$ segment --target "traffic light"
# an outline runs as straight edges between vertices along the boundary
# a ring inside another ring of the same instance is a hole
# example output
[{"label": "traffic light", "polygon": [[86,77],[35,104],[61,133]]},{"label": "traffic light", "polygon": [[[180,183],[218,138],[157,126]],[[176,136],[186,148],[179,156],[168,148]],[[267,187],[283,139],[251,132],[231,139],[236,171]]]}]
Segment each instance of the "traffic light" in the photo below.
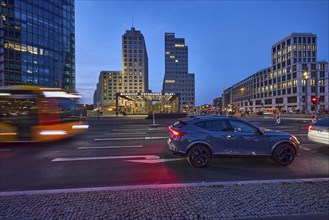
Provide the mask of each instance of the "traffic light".
[{"label": "traffic light", "polygon": [[319,102],[319,98],[314,96],[311,97],[311,101],[313,104],[317,104]]}]

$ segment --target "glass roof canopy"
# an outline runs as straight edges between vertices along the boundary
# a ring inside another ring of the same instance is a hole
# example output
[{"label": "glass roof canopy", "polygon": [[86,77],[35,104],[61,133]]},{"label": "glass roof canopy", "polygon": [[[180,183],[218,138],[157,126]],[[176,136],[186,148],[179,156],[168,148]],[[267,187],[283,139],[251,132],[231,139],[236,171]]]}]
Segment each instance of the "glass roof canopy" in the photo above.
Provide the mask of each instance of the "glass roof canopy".
[{"label": "glass roof canopy", "polygon": [[[132,113],[136,112],[137,107],[138,108],[138,112],[142,112],[146,113],[151,111],[156,112],[177,112],[179,108],[179,94],[173,93],[163,93],[159,92],[157,93],[116,93],[116,114],[118,114],[118,111],[126,110],[130,113]],[[145,104],[139,105],[138,104],[139,107],[130,104],[122,106],[122,105],[118,106],[119,100],[119,98],[133,102],[141,102]]]},{"label": "glass roof canopy", "polygon": [[128,100],[133,101],[170,101],[177,97],[179,95],[175,93],[117,93],[117,97],[121,97]]}]

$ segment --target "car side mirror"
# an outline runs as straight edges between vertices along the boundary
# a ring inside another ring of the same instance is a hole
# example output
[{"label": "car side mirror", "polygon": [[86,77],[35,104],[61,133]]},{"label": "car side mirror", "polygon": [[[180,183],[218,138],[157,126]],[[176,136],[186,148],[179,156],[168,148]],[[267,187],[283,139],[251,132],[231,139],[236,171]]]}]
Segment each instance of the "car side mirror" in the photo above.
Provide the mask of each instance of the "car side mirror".
[{"label": "car side mirror", "polygon": [[265,130],[261,128],[258,130],[261,135],[263,135],[265,132]]}]

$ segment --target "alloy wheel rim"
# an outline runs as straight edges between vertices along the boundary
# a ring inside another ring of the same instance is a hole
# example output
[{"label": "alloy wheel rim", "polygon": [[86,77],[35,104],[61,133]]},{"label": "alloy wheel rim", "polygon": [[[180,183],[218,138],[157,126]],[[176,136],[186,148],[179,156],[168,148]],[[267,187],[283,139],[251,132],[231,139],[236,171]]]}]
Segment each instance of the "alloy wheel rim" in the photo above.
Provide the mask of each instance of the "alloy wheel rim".
[{"label": "alloy wheel rim", "polygon": [[206,151],[202,149],[195,149],[193,152],[192,158],[194,162],[198,165],[202,165],[206,163],[208,159],[208,155]]},{"label": "alloy wheel rim", "polygon": [[290,147],[282,147],[279,152],[278,151],[277,157],[281,163],[286,164],[287,164],[292,161],[293,157],[293,153]]}]

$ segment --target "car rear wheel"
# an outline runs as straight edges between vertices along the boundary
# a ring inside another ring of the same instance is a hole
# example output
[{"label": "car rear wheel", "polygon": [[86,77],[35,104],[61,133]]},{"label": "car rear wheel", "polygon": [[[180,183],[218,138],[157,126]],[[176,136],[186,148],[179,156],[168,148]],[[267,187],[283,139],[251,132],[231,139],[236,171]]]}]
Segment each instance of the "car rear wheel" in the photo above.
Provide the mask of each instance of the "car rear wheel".
[{"label": "car rear wheel", "polygon": [[292,163],[295,157],[295,152],[292,146],[288,144],[279,144],[281,145],[277,146],[273,152],[272,156],[273,160],[280,164],[280,165],[285,166],[286,166]]},{"label": "car rear wheel", "polygon": [[195,167],[200,168],[205,167],[208,163],[210,159],[211,155],[210,151],[206,146],[200,145],[195,145],[190,149],[188,153],[187,158],[190,164]]}]

